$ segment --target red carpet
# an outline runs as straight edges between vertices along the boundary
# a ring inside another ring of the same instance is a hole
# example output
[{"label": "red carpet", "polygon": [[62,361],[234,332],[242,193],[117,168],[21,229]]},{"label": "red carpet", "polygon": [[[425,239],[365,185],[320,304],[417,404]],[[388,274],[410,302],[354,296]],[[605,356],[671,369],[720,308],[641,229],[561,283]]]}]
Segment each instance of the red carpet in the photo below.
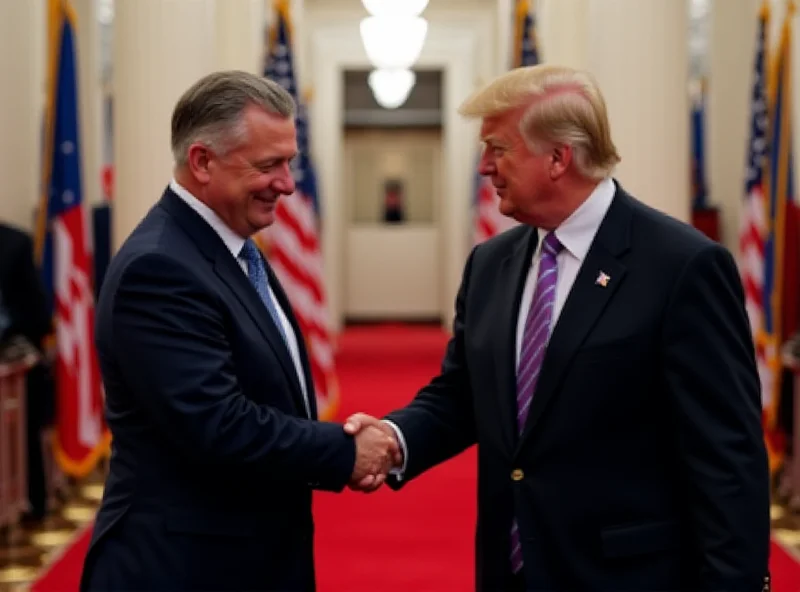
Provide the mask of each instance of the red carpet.
[{"label": "red carpet", "polygon": [[[371,495],[358,494],[348,490],[340,495],[321,493],[315,497],[317,575],[320,592],[403,591],[413,590],[458,592],[473,590],[473,550],[475,510],[475,451],[471,450],[460,457],[438,467],[399,493],[384,488]],[[446,338],[439,329],[396,326],[350,328],[341,339],[338,363],[342,395],[341,420],[357,410],[380,415],[407,402],[421,385],[437,372]],[[82,536],[75,541],[32,588],[32,592],[75,592],[89,536]],[[771,565],[774,592],[800,592],[800,563],[779,546],[773,543]]]},{"label": "red carpet", "polygon": [[781,545],[773,541],[771,546],[770,563],[770,570],[772,577],[772,586],[773,592],[800,592],[800,556],[796,553],[792,555]]},{"label": "red carpet", "polygon": [[[380,590],[384,592],[419,590],[458,592],[473,590],[473,556],[476,507],[475,478],[475,449],[436,468],[398,493],[385,487],[371,495],[347,491],[342,495],[319,493],[315,506],[318,578],[320,592],[347,590],[353,592]],[[353,412],[362,411],[379,416],[407,403],[421,386],[438,372],[447,337],[437,328],[389,327],[352,328],[343,335],[338,364],[343,396],[340,414],[342,421]]]},{"label": "red carpet", "polygon": [[84,558],[88,549],[91,536],[91,523],[82,530],[78,532],[69,545],[64,548],[61,554],[56,557],[33,584],[29,592],[74,592],[78,590]]}]

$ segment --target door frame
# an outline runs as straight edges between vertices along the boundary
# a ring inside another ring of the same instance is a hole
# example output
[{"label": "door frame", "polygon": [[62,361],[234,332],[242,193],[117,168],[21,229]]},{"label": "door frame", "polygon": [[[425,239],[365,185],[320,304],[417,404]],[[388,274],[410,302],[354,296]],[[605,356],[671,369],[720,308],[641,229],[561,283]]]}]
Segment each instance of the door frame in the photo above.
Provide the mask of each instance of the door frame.
[{"label": "door frame", "polygon": [[[477,124],[466,121],[457,114],[458,107],[477,84],[477,50],[480,42],[488,44],[492,38],[491,23],[453,22],[430,18],[428,36],[417,64],[421,68],[435,68],[443,71],[443,153],[444,169],[441,177],[442,193],[440,217],[443,282],[441,309],[444,324],[449,328],[454,314],[453,307],[469,245],[468,240],[477,140]],[[359,19],[344,16],[338,21],[309,14],[306,21],[311,47],[311,68],[315,99],[310,104],[311,123],[310,138],[320,183],[324,233],[322,239],[324,269],[331,330],[339,332],[343,324],[344,266],[346,233],[345,186],[343,142],[343,72],[349,69],[369,69],[370,65],[359,35]],[[492,66],[490,56],[488,70]]]},{"label": "door frame", "polygon": [[[360,130],[343,134],[345,219],[343,234],[344,251],[342,266],[343,281],[342,300],[343,319],[348,322],[395,320],[425,321],[442,320],[442,229],[442,165],[444,144],[441,126],[423,137],[419,137],[420,130],[397,129],[388,131],[390,135],[396,132],[406,137],[393,136],[388,141],[382,134],[385,130]],[[430,219],[416,222],[407,219],[401,224],[386,224],[379,218],[372,222],[354,223],[355,205],[352,193],[356,186],[355,175],[360,156],[401,145],[406,151],[421,152],[425,147],[431,149],[423,158],[431,164],[432,179],[430,187],[419,195],[434,195]],[[357,284],[353,284],[354,275],[358,277]]]}]

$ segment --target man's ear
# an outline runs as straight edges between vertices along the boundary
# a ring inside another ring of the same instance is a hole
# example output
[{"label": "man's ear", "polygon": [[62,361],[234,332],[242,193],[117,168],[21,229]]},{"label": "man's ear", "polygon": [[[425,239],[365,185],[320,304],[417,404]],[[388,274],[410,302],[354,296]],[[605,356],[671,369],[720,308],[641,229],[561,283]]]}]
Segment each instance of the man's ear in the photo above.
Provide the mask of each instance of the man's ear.
[{"label": "man's ear", "polygon": [[565,174],[573,158],[573,150],[571,146],[567,145],[557,145],[553,147],[551,154],[550,175],[551,179],[555,180]]},{"label": "man's ear", "polygon": [[208,147],[200,143],[192,143],[187,152],[187,167],[196,180],[202,184],[207,184],[210,180],[209,166],[212,156]]}]

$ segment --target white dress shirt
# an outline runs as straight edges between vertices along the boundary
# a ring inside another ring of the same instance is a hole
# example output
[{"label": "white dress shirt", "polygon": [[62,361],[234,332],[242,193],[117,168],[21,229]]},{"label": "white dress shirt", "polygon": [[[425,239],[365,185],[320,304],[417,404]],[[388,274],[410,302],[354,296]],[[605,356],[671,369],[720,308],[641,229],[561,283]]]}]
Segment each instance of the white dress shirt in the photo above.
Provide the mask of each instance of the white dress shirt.
[{"label": "white dress shirt", "polygon": [[[205,220],[220,237],[239,265],[245,275],[247,275],[247,264],[239,255],[246,240],[240,236],[228,227],[226,223],[209,207],[194,196],[173,178],[170,183],[170,189],[184,201]],[[310,418],[311,414],[306,385],[296,336],[288,319],[268,282],[269,295],[272,299],[278,314],[282,326],[283,332],[287,339],[290,356],[292,360],[301,386],[306,412]]]},{"label": "white dress shirt", "polygon": [[[560,242],[564,247],[557,256],[557,264],[558,268],[555,300],[549,329],[551,334],[579,271],[600,226],[613,200],[616,189],[613,179],[607,178],[599,183],[587,199],[554,231]],[[516,366],[518,366],[524,327],[535,289],[541,253],[541,246],[548,232],[537,229],[539,239],[531,261],[523,292],[518,315],[516,337]],[[392,470],[392,474],[401,479],[406,468],[408,453],[402,431],[392,422],[387,422],[397,435],[404,458],[403,468]]]},{"label": "white dress shirt", "polygon": [[[607,178],[599,183],[587,199],[554,231],[559,241],[564,247],[557,256],[557,274],[555,300],[549,330],[551,334],[589,249],[613,199],[616,189],[613,181]],[[518,367],[524,328],[536,285],[543,241],[549,233],[537,228],[538,239],[524,287],[518,315],[516,338],[516,360],[515,367]]]}]

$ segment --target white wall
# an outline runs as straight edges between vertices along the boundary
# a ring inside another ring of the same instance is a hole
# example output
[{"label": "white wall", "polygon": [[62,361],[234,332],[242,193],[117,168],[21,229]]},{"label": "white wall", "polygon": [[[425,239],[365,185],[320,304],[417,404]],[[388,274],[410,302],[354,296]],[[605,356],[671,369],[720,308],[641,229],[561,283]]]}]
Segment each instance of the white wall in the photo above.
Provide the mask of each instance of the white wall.
[{"label": "white wall", "polygon": [[538,0],[535,4],[535,14],[537,22],[538,38],[542,61],[578,68],[586,68],[588,63],[588,34],[589,26],[588,19],[589,9],[587,0]]},{"label": "white wall", "polygon": [[720,0],[712,0],[708,43],[709,61],[708,91],[706,120],[707,124],[706,147],[707,152],[706,169],[710,202],[719,207],[722,241],[734,254],[738,253],[738,237],[744,189],[747,146],[750,129],[750,110],[757,25],[756,18],[760,0],[741,0],[737,4]]},{"label": "white wall", "polygon": [[[88,218],[89,209],[101,202],[103,197],[101,181],[103,125],[101,71],[101,31],[98,19],[98,0],[72,0],[77,16],[78,41],[77,45],[79,86],[78,87],[80,108],[79,112],[80,124],[80,136],[82,155],[82,179],[84,206]],[[89,231],[88,236],[93,236]]]},{"label": "white wall", "polygon": [[13,224],[27,230],[33,230],[33,212],[39,198],[42,115],[44,90],[46,20],[42,0],[27,0],[23,2],[5,1],[0,2],[0,184],[0,220]]}]

